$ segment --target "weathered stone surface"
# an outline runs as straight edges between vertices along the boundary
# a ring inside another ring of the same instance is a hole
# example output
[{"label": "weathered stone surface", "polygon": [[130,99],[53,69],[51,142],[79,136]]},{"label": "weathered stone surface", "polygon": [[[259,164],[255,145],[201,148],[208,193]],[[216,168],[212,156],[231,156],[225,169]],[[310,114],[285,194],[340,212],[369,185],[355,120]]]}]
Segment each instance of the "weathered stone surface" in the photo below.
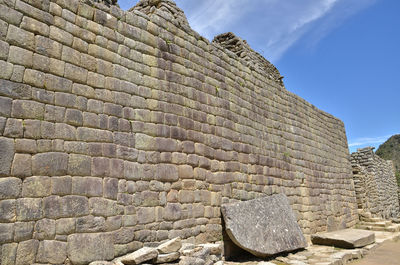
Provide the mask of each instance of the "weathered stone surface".
[{"label": "weathered stone surface", "polygon": [[375,242],[375,233],[371,231],[362,230],[356,229],[346,229],[344,230],[340,230],[332,232],[328,232],[315,234],[311,236],[311,239],[313,244],[333,246],[343,248],[357,248],[366,246]]},{"label": "weathered stone surface", "polygon": [[122,257],[119,259],[123,264],[130,265],[134,265],[143,263],[143,262],[151,260],[157,257],[158,253],[156,249],[148,247],[144,247],[132,253]]},{"label": "weathered stone surface", "polygon": [[0,223],[0,242],[1,244],[9,242],[12,242],[14,233],[14,224],[10,223]]},{"label": "weathered stone surface", "polygon": [[43,217],[42,206],[42,199],[38,198],[34,199],[35,198],[22,198],[17,200],[16,209],[17,220],[22,221],[28,221],[41,219]]},{"label": "weathered stone surface", "polygon": [[14,142],[11,138],[0,137],[0,151],[1,149],[0,156],[0,176],[4,175],[8,175],[10,173],[12,161],[14,157],[15,148],[14,147]]},{"label": "weathered stone surface", "polygon": [[68,257],[73,264],[79,265],[83,264],[87,264],[93,261],[100,260],[109,260],[113,259],[114,255],[114,248],[111,234],[99,233],[94,233],[90,234],[76,234],[68,236],[68,244],[67,249]]},{"label": "weathered stone surface", "polygon": [[181,238],[179,237],[172,239],[158,246],[157,249],[160,254],[166,254],[170,253],[177,252],[182,246]]},{"label": "weathered stone surface", "polygon": [[20,179],[12,177],[8,177],[10,178],[0,178],[0,200],[18,198],[21,192],[22,186],[22,182]]},{"label": "weathered stone surface", "polygon": [[1,249],[0,254],[0,258],[1,264],[8,265],[14,265],[16,257],[18,243],[11,243],[9,244],[4,244],[0,247]]},{"label": "weathered stone surface", "polygon": [[179,263],[179,265],[205,265],[206,263],[206,261],[200,258],[192,257],[188,257],[184,256],[186,257],[182,257]]},{"label": "weathered stone surface", "polygon": [[227,233],[233,242],[250,253],[260,257],[264,257],[276,254],[281,252],[292,251],[298,249],[305,248],[307,243],[301,230],[297,223],[287,198],[283,193],[248,201],[221,205],[221,210],[225,223]]},{"label": "weathered stone surface", "polygon": [[43,153],[32,156],[32,172],[34,175],[51,176],[61,176],[67,174],[68,164],[68,154],[55,152],[51,152],[47,153]]},{"label": "weathered stone surface", "polygon": [[39,241],[37,240],[27,240],[29,241],[24,241],[19,243],[17,250],[17,252],[15,264],[21,264],[19,265],[27,264],[31,264],[35,263],[37,253],[39,245]]},{"label": "weathered stone surface", "polygon": [[153,260],[153,263],[158,264],[167,263],[175,261],[179,259],[180,255],[180,253],[178,252],[171,252],[173,253],[163,254],[158,254],[157,258]]},{"label": "weathered stone surface", "polygon": [[67,257],[67,243],[65,242],[56,241],[52,240],[45,240],[40,242],[37,255],[36,261],[42,263],[59,264],[63,264],[65,260]]}]

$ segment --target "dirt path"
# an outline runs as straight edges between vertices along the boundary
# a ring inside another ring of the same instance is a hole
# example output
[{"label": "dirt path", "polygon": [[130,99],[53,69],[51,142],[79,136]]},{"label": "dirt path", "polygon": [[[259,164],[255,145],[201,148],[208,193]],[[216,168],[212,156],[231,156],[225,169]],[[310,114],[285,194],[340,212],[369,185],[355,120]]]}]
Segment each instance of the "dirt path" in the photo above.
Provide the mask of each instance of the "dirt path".
[{"label": "dirt path", "polygon": [[391,241],[389,242],[383,243],[383,244],[374,250],[370,252],[367,256],[359,261],[357,261],[350,264],[353,265],[400,265],[400,241],[396,242]]}]

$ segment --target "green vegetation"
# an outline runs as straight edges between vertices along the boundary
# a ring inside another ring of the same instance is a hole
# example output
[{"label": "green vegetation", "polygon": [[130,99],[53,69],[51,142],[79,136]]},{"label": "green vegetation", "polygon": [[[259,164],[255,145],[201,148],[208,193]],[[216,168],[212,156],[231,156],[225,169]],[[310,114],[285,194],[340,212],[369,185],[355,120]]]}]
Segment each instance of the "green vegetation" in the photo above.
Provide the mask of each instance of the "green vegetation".
[{"label": "green vegetation", "polygon": [[376,152],[377,155],[384,159],[393,161],[395,167],[397,180],[400,187],[400,134],[392,136],[386,142],[379,146],[378,150]]}]

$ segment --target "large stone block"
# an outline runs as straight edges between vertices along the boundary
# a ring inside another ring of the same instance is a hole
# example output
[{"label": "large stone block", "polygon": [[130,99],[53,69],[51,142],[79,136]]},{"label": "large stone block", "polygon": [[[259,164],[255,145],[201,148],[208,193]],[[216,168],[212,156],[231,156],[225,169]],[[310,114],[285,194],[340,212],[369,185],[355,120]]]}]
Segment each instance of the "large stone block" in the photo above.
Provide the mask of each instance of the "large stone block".
[{"label": "large stone block", "polygon": [[341,248],[358,248],[363,247],[367,245],[375,243],[375,233],[371,231],[362,230],[358,229],[345,229],[331,232],[319,233],[311,236],[311,240],[313,244],[333,246]]},{"label": "large stone block", "polygon": [[[32,90],[30,86],[21,83],[9,81],[8,80],[0,79],[0,95],[3,96],[12,98],[25,99],[30,99],[31,97]],[[14,68],[16,67],[15,65]]]},{"label": "large stone block", "polygon": [[37,199],[33,198],[22,198],[17,200],[16,209],[17,220],[20,221],[25,221],[38,220],[42,218],[43,217],[42,206],[42,199],[38,198]]},{"label": "large stone block", "polygon": [[[110,260],[114,258],[114,250],[113,239],[111,234],[103,233],[93,233],[91,234],[76,234],[68,236],[67,244],[68,242],[67,251],[68,257],[72,263],[76,265],[80,265],[87,264],[93,261],[100,260]],[[84,247],[81,245],[84,241]]]},{"label": "large stone block", "polygon": [[14,230],[14,224],[10,223],[0,223],[0,242],[1,244],[14,241],[13,240]]},{"label": "large stone block", "polygon": [[38,249],[39,245],[39,241],[37,240],[27,240],[29,241],[24,241],[18,244],[17,252],[15,264],[22,265],[34,264],[36,260],[36,256]]},{"label": "large stone block", "polygon": [[50,177],[34,176],[35,177],[30,177],[25,179],[23,183],[22,192],[22,196],[25,197],[45,197],[50,195],[51,193],[51,181]]},{"label": "large stone block", "polygon": [[39,102],[23,100],[15,100],[14,102],[13,100],[12,112],[12,116],[17,118],[30,119],[37,119],[42,120],[44,116],[44,104]]},{"label": "large stone block", "polygon": [[0,255],[1,264],[8,265],[14,265],[16,257],[18,243],[11,243],[9,244],[4,244],[1,246],[0,247],[1,248]]},{"label": "large stone block", "polygon": [[68,164],[68,154],[62,153],[52,152],[47,153],[43,153],[39,154],[33,156],[32,161],[32,172],[34,175],[51,176],[61,176],[67,174]]},{"label": "large stone block", "polygon": [[10,118],[8,118],[6,124],[4,131],[4,136],[16,138],[20,138],[23,137],[23,127],[22,120]]},{"label": "large stone block", "polygon": [[113,216],[119,214],[119,208],[116,201],[98,197],[94,197],[96,198],[90,198],[89,201],[89,205],[91,214],[99,216],[106,216],[104,217]]},{"label": "large stone block", "polygon": [[0,178],[0,200],[9,199],[14,199],[19,197],[21,193],[22,182],[20,179],[12,177],[8,177],[10,178]]},{"label": "large stone block", "polygon": [[286,196],[282,194],[278,194],[248,201],[227,204],[221,205],[221,210],[225,223],[226,231],[232,241],[243,249],[259,257],[265,257],[277,254],[283,252],[287,252],[307,247],[307,243],[303,234],[297,222]]},{"label": "large stone block", "polygon": [[34,228],[34,238],[39,240],[50,239],[54,239],[56,230],[56,221],[51,219],[44,219],[37,221]]},{"label": "large stone block", "polygon": [[67,257],[67,244],[68,243],[64,242],[49,240],[45,240],[40,242],[37,255],[36,261],[41,263],[58,264],[63,264]]},{"label": "large stone block", "polygon": [[15,226],[14,238],[14,242],[19,242],[32,239],[33,237],[33,233],[35,221],[31,221],[29,222],[16,222],[14,228]]},{"label": "large stone block", "polygon": [[[0,156],[0,176],[9,175],[11,169],[12,161],[14,157],[15,150],[14,143],[13,139],[6,138],[4,137],[0,137],[0,151],[1,149]],[[0,196],[1,198],[1,193]]]},{"label": "large stone block", "polygon": [[21,65],[26,67],[31,68],[33,64],[33,52],[15,46],[11,46],[9,52],[9,62],[14,64]]},{"label": "large stone block", "polygon": [[62,197],[54,196],[47,197],[43,199],[43,209],[45,217],[55,219],[63,217],[72,217],[88,215],[89,213],[89,207],[88,198],[81,196],[70,195]]},{"label": "large stone block", "polygon": [[68,174],[74,176],[90,176],[91,172],[91,158],[88,156],[75,154],[71,154],[69,155],[68,168]]},{"label": "large stone block", "polygon": [[118,259],[124,264],[128,264],[132,265],[144,263],[144,262],[149,261],[156,258],[158,255],[158,253],[156,249],[148,247],[144,247],[132,253],[127,255],[120,258]]},{"label": "large stone block", "polygon": [[34,34],[23,29],[17,27],[13,25],[9,25],[7,36],[6,40],[9,44],[19,46],[29,50],[34,50],[34,43],[35,41]]},{"label": "large stone block", "polygon": [[0,222],[14,222],[16,217],[15,212],[16,205],[15,200],[1,200],[0,203]]}]

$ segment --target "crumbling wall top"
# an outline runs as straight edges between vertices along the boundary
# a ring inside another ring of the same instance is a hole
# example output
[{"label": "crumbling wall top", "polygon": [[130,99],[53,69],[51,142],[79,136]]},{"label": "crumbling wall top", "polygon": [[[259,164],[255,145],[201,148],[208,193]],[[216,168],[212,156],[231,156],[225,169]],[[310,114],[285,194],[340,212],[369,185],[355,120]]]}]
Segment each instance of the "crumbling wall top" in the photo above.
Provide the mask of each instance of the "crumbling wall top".
[{"label": "crumbling wall top", "polygon": [[189,23],[182,9],[179,8],[174,1],[170,0],[140,0],[134,7],[129,10],[130,11],[136,10],[141,12],[147,15],[150,15],[157,12],[159,13],[163,13],[163,17],[168,16],[171,21],[175,22],[180,26],[187,31],[191,31]]},{"label": "crumbling wall top", "polygon": [[221,34],[214,38],[213,42],[218,44],[236,54],[240,58],[244,59],[248,67],[253,70],[257,69],[267,74],[267,77],[272,80],[283,86],[283,77],[275,66],[258,53],[251,49],[246,41],[238,37],[231,32],[227,33]]}]

